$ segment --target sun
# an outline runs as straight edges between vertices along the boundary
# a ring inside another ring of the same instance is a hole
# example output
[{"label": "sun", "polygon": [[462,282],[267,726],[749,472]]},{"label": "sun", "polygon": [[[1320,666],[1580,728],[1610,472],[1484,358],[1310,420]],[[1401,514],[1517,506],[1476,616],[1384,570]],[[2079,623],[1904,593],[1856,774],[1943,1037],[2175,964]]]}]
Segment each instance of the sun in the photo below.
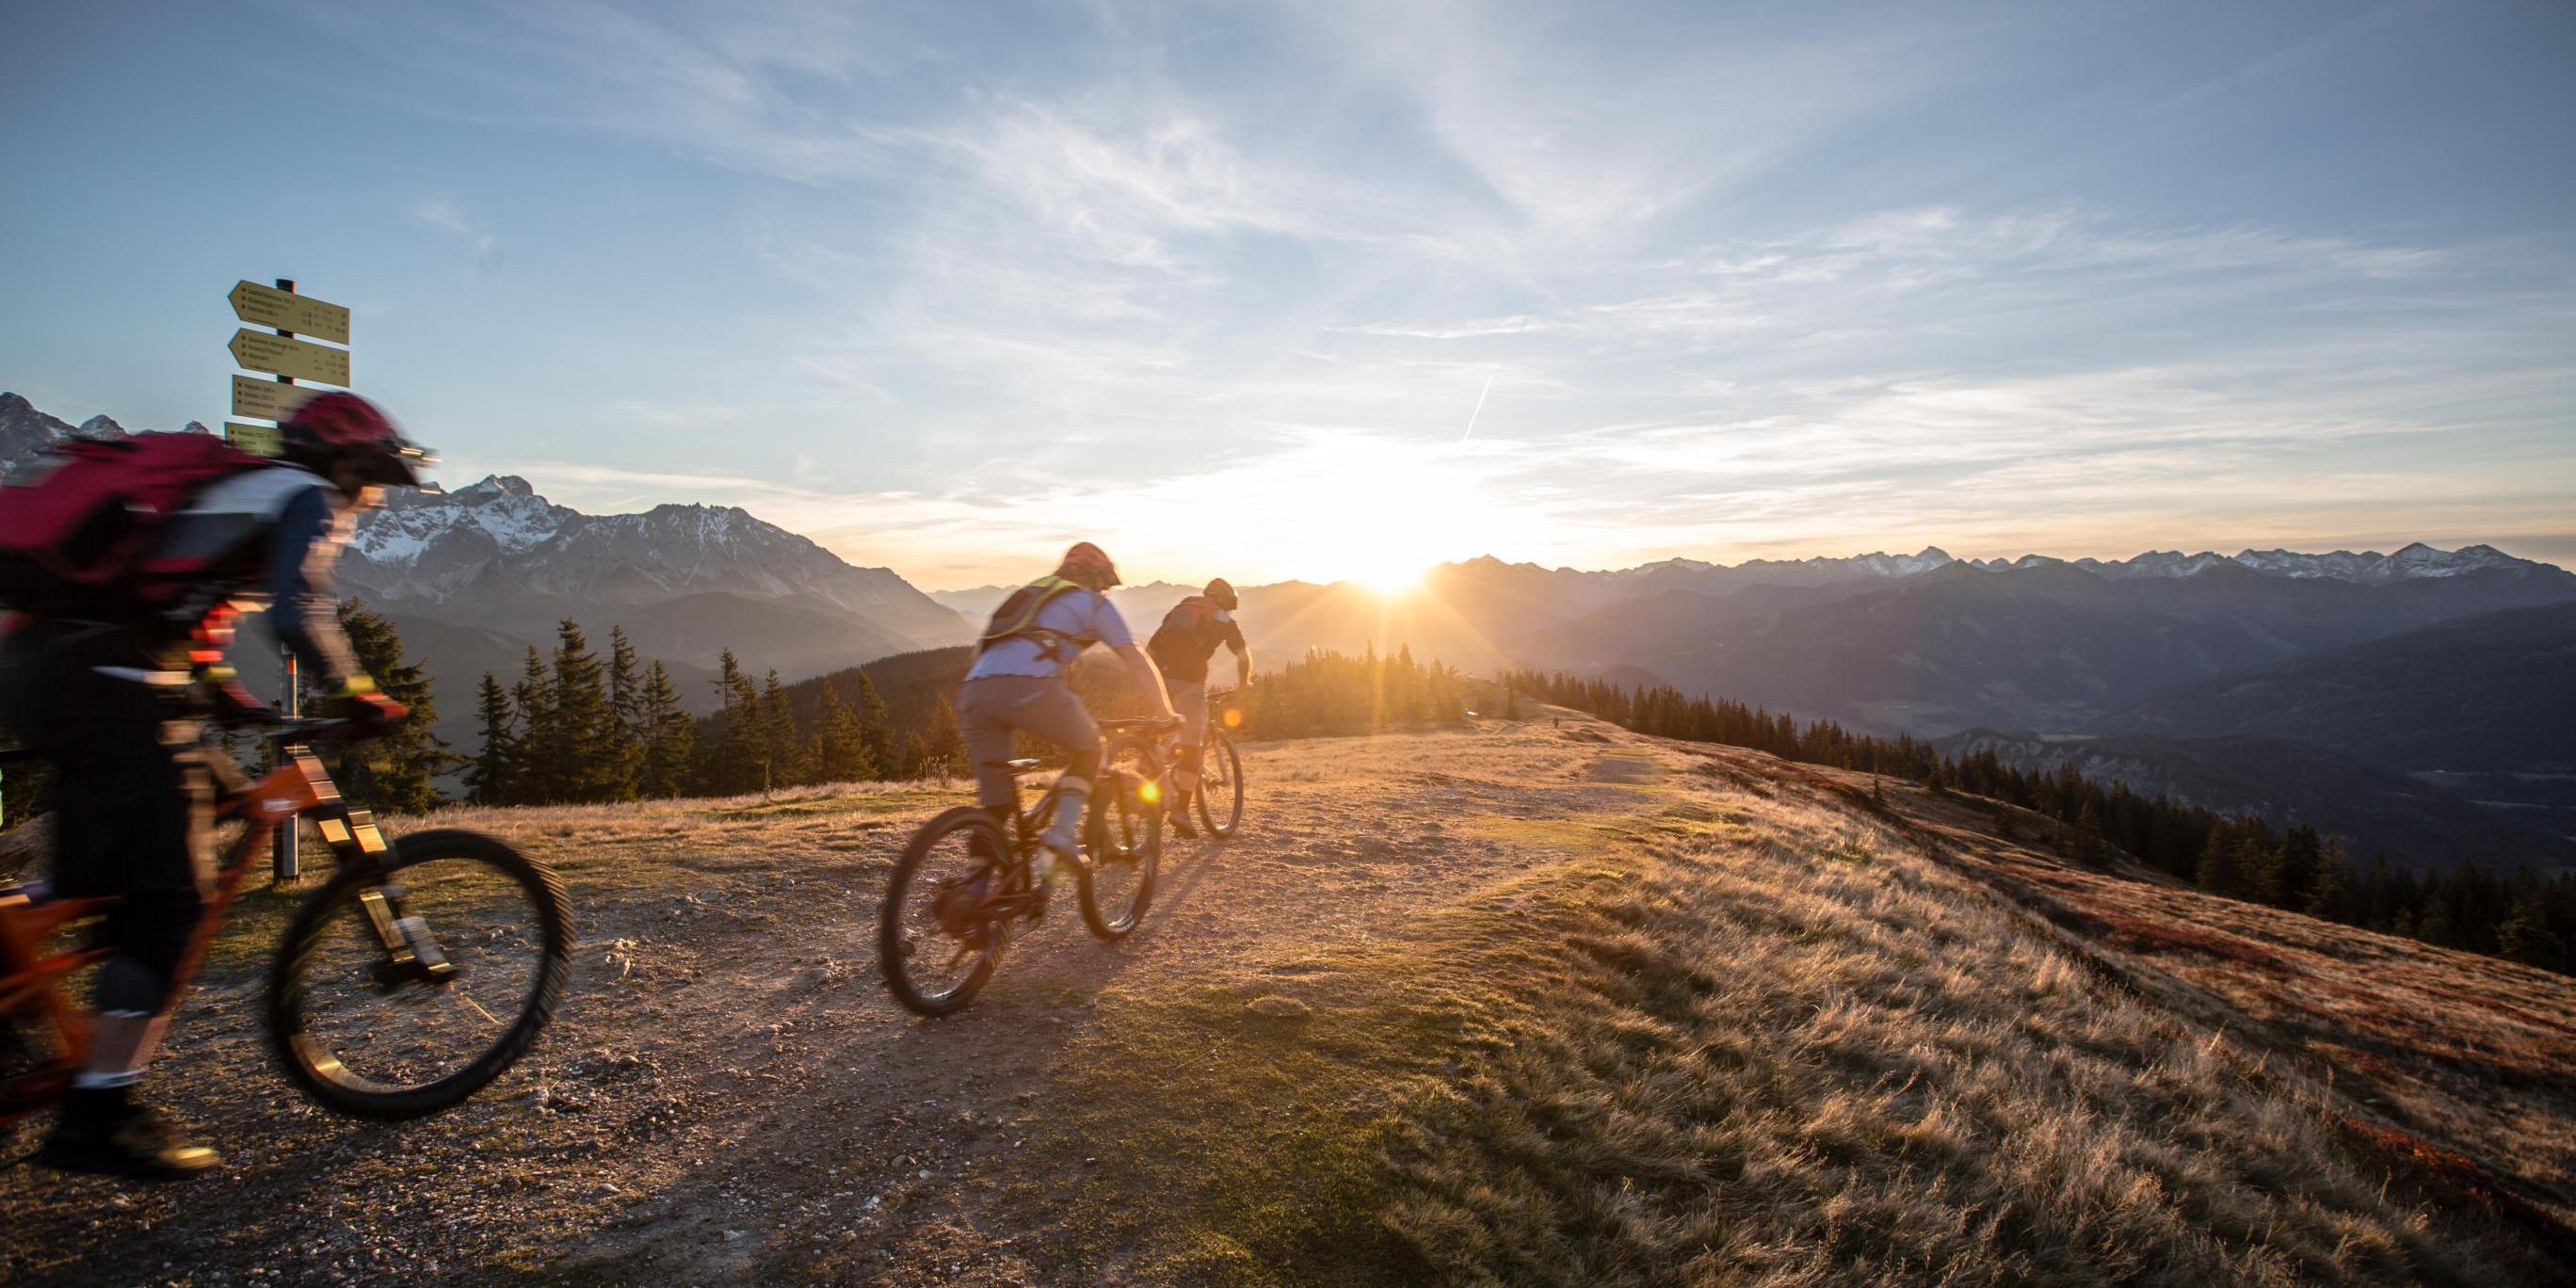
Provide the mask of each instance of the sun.
[{"label": "sun", "polygon": [[1428,569],[1424,562],[1391,561],[1362,570],[1354,579],[1383,597],[1394,597],[1409,593],[1418,587]]},{"label": "sun", "polygon": [[1272,493],[1296,518],[1293,545],[1283,542],[1283,550],[1309,578],[1350,583],[1390,600],[1418,592],[1428,572],[1444,561],[1473,555],[1505,521],[1477,484],[1476,475],[1450,445],[1408,444],[1370,435],[1342,434],[1318,437],[1286,459],[1264,467]]}]

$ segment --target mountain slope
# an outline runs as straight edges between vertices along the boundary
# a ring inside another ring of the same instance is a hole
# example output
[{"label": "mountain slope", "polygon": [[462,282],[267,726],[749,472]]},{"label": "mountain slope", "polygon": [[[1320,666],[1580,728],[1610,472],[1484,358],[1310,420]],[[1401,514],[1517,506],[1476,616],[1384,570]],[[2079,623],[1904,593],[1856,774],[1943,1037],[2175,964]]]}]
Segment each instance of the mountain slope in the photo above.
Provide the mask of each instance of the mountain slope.
[{"label": "mountain slope", "polygon": [[2394,863],[2447,868],[2471,858],[2493,871],[2576,866],[2576,839],[2550,832],[2513,813],[2491,809],[2435,785],[2308,743],[2249,733],[2175,738],[2152,735],[2042,736],[1974,730],[1935,741],[1942,754],[1954,756],[1991,752],[2006,764],[2049,773],[2069,764],[2087,779],[2228,814],[2253,814],[2280,828],[2303,823],[2346,840],[2352,853],[2364,861],[2383,851]]},{"label": "mountain slope", "polygon": [[2468,617],[2362,644],[2312,654],[2265,667],[2161,690],[2101,717],[2096,726],[2106,731],[2182,735],[2260,733],[2328,746],[2401,772],[2441,769],[2576,773],[2576,602]]},{"label": "mountain slope", "polygon": [[[1175,844],[1148,930],[1113,948],[1060,915],[1018,943],[973,1011],[932,1025],[894,1011],[857,936],[906,833],[964,791],[881,788],[604,808],[451,811],[436,821],[498,832],[564,872],[588,942],[545,1048],[485,1095],[390,1139],[292,1106],[253,1032],[196,1015],[177,1029],[170,1097],[232,1150],[230,1183],[181,1196],[1,1172],[0,1277],[23,1284],[155,1278],[162,1263],[375,1278],[1036,1283],[2301,1282],[2563,1283],[2576,1198],[2576,981],[2058,862],[2037,845],[1993,837],[1986,809],[1894,784],[1875,813],[1866,781],[1729,750],[1681,747],[1554,712],[1452,732],[1249,747],[1256,810],[1233,843]],[[286,906],[253,898],[213,956],[205,999],[249,991]],[[298,1199],[335,1188],[329,1223]]]},{"label": "mountain slope", "polygon": [[1937,734],[1974,726],[2068,728],[2160,688],[2506,605],[2576,600],[2576,579],[2554,569],[2477,569],[2446,577],[2368,586],[2331,579],[2292,579],[2225,564],[2186,578],[2110,579],[2073,565],[2048,562],[2000,570],[1954,565],[1866,593],[1771,614],[1729,614],[1712,605],[1660,621],[1615,620],[1615,630],[1535,635],[1519,642],[1526,663],[1577,670],[1622,661],[1644,666],[1681,687],[1875,729]]}]

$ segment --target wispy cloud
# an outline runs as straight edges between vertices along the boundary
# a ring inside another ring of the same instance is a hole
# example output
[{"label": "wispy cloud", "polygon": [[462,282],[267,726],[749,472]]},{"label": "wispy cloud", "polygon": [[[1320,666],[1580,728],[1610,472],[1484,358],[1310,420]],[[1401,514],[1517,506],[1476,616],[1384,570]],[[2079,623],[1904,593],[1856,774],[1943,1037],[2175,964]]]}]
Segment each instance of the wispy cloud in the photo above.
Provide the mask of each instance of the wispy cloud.
[{"label": "wispy cloud", "polygon": [[487,276],[497,274],[504,263],[497,234],[471,223],[453,201],[441,197],[419,202],[413,209],[414,217],[429,226],[465,239],[474,247],[477,270]]},{"label": "wispy cloud", "polygon": [[[1399,557],[1498,554],[1570,562],[1943,543],[1964,554],[2047,544],[2073,552],[2357,530],[2377,510],[2397,541],[2409,522],[2470,525],[2484,496],[2495,539],[2556,530],[2531,482],[2576,468],[2564,425],[2576,398],[2576,249],[2566,233],[2460,235],[2385,221],[2247,213],[2216,183],[2196,213],[2074,176],[2102,158],[2030,160],[2017,151],[2091,121],[2148,121],[2242,87],[2181,66],[2164,83],[2051,90],[2067,118],[1951,138],[1913,119],[2027,84],[2002,24],[1885,18],[1868,24],[1522,5],[1067,8],[1014,13],[782,3],[707,11],[579,3],[329,18],[388,58],[463,85],[478,119],[650,147],[730,194],[744,265],[736,353],[713,328],[705,361],[737,400],[606,392],[592,406],[604,462],[529,461],[530,475],[600,504],[720,496],[931,580],[985,580],[1074,535],[1105,536],[1141,567],[1192,576],[1239,559],[1287,576],[1363,556],[1386,510],[1432,513]],[[707,476],[642,456],[617,427],[737,427],[791,440],[762,475],[707,447]],[[2385,16],[2220,62],[2258,80],[2375,33]],[[497,240],[452,199],[413,211],[497,266]]]}]

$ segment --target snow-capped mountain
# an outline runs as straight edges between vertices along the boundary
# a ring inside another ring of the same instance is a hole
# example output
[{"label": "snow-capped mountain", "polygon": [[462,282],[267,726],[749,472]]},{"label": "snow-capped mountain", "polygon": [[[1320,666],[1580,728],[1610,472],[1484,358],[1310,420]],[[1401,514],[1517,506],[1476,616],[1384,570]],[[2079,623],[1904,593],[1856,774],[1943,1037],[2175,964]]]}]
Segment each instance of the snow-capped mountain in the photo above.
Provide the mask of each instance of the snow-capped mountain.
[{"label": "snow-capped mountain", "polygon": [[964,622],[885,568],[856,568],[813,542],[732,507],[667,504],[639,514],[592,516],[551,502],[518,477],[489,477],[448,494],[399,491],[361,522],[339,573],[346,588],[394,611],[540,639],[566,616],[602,632],[611,621],[625,626],[644,652],[704,664],[729,647],[750,664],[778,666],[785,674],[849,665],[891,653],[958,643],[970,634]]},{"label": "snow-capped mountain", "polygon": [[[107,415],[96,415],[76,426],[36,409],[27,399],[13,392],[0,392],[0,486],[14,481],[31,470],[55,444],[73,438],[106,439],[125,437],[130,432]],[[209,433],[203,423],[191,422],[182,428],[186,432]]]},{"label": "snow-capped mountain", "polygon": [[[2180,551],[2148,551],[2127,560],[2104,561],[2086,558],[2074,564],[2112,579],[2193,577],[2223,565],[2247,569],[2266,575],[2305,580],[2335,580],[2361,585],[2381,585],[2418,579],[2452,577],[2486,570],[2540,574],[2555,573],[2554,567],[2505,554],[2488,545],[2471,545],[2447,552],[2417,541],[2391,554],[2340,550],[2323,554],[2248,549],[2229,557],[2210,550],[2188,555]],[[2026,567],[2053,561],[2033,554],[2015,562],[1981,561],[1980,567]]]}]

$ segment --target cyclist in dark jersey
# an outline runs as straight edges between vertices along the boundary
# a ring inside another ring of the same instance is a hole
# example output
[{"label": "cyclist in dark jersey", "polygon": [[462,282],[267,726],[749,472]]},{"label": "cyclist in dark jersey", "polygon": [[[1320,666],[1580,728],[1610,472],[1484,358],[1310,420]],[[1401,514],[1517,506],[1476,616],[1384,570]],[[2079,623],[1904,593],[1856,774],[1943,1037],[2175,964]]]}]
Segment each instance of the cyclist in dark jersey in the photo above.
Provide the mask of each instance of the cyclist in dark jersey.
[{"label": "cyclist in dark jersey", "polygon": [[203,721],[217,703],[260,706],[220,663],[235,609],[265,599],[270,632],[295,653],[308,686],[331,694],[358,732],[380,731],[408,717],[408,709],[382,696],[356,661],[338,623],[331,569],[362,511],[385,485],[416,485],[419,453],[375,406],[353,394],[333,393],[306,402],[282,428],[282,458],[209,485],[172,519],[154,552],[210,571],[171,608],[98,614],[119,620],[24,617],[0,639],[0,716],[56,767],[53,896],[116,899],[96,933],[108,953],[95,982],[95,1024],[88,1059],[74,1081],[74,1095],[36,1161],[60,1169],[158,1180],[191,1176],[219,1162],[213,1150],[189,1142],[131,1092],[170,1018],[171,977],[200,918],[210,868],[215,769],[200,744]]},{"label": "cyclist in dark jersey", "polygon": [[1233,651],[1239,688],[1248,685],[1254,664],[1234,613],[1239,601],[1234,588],[1223,578],[1211,580],[1200,595],[1189,596],[1173,607],[1149,641],[1146,649],[1163,674],[1173,706],[1184,722],[1175,736],[1175,790],[1170,801],[1168,824],[1176,835],[1189,839],[1197,834],[1188,821],[1188,806],[1199,788],[1208,713],[1207,680],[1212,655],[1220,645]]}]

